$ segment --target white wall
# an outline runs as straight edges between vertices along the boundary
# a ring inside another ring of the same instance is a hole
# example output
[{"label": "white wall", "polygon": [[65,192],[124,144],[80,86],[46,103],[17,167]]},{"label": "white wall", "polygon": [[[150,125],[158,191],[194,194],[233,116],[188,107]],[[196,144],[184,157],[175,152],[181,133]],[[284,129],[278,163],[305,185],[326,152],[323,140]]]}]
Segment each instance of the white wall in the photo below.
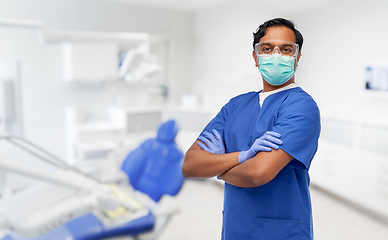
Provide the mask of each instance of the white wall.
[{"label": "white wall", "polygon": [[211,106],[219,108],[234,96],[247,91],[260,90],[262,86],[261,77],[254,64],[251,54],[252,32],[262,23],[266,20],[277,17],[283,17],[293,20],[303,35],[305,40],[302,52],[302,56],[296,76],[296,82],[313,96],[318,103],[323,113],[354,117],[359,116],[382,121],[388,120],[386,108],[388,101],[388,93],[367,93],[364,89],[365,63],[372,62],[388,62],[385,45],[388,39],[388,34],[386,30],[388,26],[388,2],[384,0],[360,1],[343,0],[335,1],[326,0],[310,2],[302,0],[289,2],[285,1],[232,1],[220,6],[200,11],[196,14],[195,27],[195,59],[192,89],[202,97],[203,106]]},{"label": "white wall", "polygon": [[203,106],[219,108],[224,104],[232,97],[241,93],[261,88],[262,85],[259,72],[255,67],[254,62],[251,56],[252,52],[252,32],[259,26],[257,25],[265,20],[270,16],[262,14],[255,14],[255,11],[246,11],[247,9],[243,4],[226,4],[215,8],[200,11],[196,14],[195,27],[195,60],[192,87],[192,91],[199,94]]},{"label": "white wall", "polygon": [[294,18],[294,14],[297,9],[308,9],[313,5],[320,6],[329,0],[323,0],[311,2],[306,0],[286,1],[265,1],[249,0],[239,1],[233,0],[219,6],[217,6],[196,12],[195,25],[195,58],[193,80],[191,90],[201,96],[203,105],[209,107],[219,108],[234,96],[249,91],[256,91],[262,89],[262,79],[252,57],[252,34],[260,24],[269,19],[277,17]]},{"label": "white wall", "polygon": [[388,122],[388,93],[365,92],[365,64],[369,62],[388,62],[388,50],[385,46],[388,40],[388,14],[388,2],[383,0],[359,1],[342,0],[333,2],[324,6],[304,12],[295,13],[294,18],[305,38],[305,44],[303,48],[298,81],[308,92],[312,94],[320,106],[322,113],[326,113],[359,118],[367,120],[378,119],[383,122]]},{"label": "white wall", "polygon": [[[25,137],[48,149],[63,158],[65,157],[64,122],[64,106],[70,105],[104,111],[106,107],[115,103],[117,92],[125,95],[130,105],[137,105],[139,89],[122,88],[116,85],[108,85],[104,87],[74,87],[62,81],[62,49],[60,45],[43,45],[39,42],[37,30],[28,29],[19,29],[0,26],[0,59],[19,59],[21,64],[21,70]],[[109,3],[104,1],[86,0],[0,0],[0,18],[30,19],[43,21],[49,29],[58,30],[111,31],[126,32],[143,32],[153,34],[169,34],[173,40],[173,68],[170,95],[170,100],[173,104],[178,101],[182,92],[187,89],[187,83],[191,75],[193,23],[195,17],[190,13],[126,5],[119,3]]]}]

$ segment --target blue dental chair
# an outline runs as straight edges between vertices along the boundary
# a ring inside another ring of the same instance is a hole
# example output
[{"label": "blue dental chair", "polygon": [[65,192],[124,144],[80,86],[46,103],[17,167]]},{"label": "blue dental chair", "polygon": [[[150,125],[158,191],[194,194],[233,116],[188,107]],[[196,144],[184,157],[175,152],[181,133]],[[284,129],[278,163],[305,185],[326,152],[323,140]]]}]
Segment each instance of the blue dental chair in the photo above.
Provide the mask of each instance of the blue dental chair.
[{"label": "blue dental chair", "polygon": [[173,120],[169,120],[160,126],[157,132],[157,137],[154,139],[149,139],[142,143],[139,147],[128,154],[122,165],[122,170],[128,175],[131,186],[135,189],[146,194],[157,203],[164,194],[175,196],[180,190],[184,180],[181,172],[181,168],[183,157],[183,153],[179,150],[174,141],[176,135],[178,130],[176,122]]},{"label": "blue dental chair", "polygon": [[[156,138],[149,139],[145,141],[137,148],[128,154],[122,164],[122,170],[127,174],[130,186],[148,197],[155,207],[164,194],[174,196],[179,192],[184,182],[184,178],[181,172],[181,167],[183,158],[183,154],[179,149],[175,143],[175,137],[178,131],[177,124],[174,120],[170,120],[160,125],[158,129]],[[157,224],[158,218],[157,208],[149,207],[150,211],[140,217],[130,221],[116,225],[105,226],[98,216],[92,212],[69,221],[62,225],[53,229],[45,234],[35,238],[23,238],[12,233],[1,239],[4,240],[95,240],[115,238],[118,237],[131,236],[136,240],[139,234],[148,233],[149,239],[156,239],[159,235],[161,231],[170,219],[172,214],[164,218],[162,223]]]}]

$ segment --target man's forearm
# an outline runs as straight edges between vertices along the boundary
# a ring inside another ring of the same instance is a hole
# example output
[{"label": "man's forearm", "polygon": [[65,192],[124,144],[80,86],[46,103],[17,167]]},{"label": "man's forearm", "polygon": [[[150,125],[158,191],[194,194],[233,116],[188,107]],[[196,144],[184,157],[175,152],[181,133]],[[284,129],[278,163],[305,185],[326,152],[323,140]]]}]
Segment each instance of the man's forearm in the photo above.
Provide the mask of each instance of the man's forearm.
[{"label": "man's forearm", "polygon": [[185,156],[184,162],[182,166],[182,173],[184,177],[199,178],[207,178],[217,176],[227,171],[233,167],[239,164],[238,160],[238,156],[239,152],[223,154],[214,154],[200,149],[197,144],[197,140],[193,145],[187,152]]},{"label": "man's forearm", "polygon": [[245,187],[245,188],[261,186],[267,183],[273,179],[274,177],[294,158],[282,150],[281,149],[277,150],[273,150],[270,152],[260,152],[254,157],[239,165],[218,176],[226,182],[232,185],[239,187]]},{"label": "man's forearm", "polygon": [[249,168],[249,159],[248,161],[241,164],[232,168],[219,176],[219,178],[230,184],[234,186],[246,188],[248,188],[260,186],[260,184],[254,183],[252,180],[252,172]]}]

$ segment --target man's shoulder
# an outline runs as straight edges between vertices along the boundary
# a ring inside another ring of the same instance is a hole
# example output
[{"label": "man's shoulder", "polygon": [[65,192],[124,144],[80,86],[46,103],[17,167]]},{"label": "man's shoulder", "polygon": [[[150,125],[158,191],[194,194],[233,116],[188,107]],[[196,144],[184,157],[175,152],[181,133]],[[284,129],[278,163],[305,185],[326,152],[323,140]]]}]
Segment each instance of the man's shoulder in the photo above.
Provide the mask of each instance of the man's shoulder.
[{"label": "man's shoulder", "polygon": [[229,102],[232,103],[236,103],[244,101],[251,99],[254,99],[258,97],[259,92],[255,91],[251,91],[251,92],[244,93],[236,96],[232,98],[231,98]]},{"label": "man's shoulder", "polygon": [[280,107],[281,111],[286,112],[293,114],[311,115],[315,115],[319,116],[319,108],[312,96],[302,89],[298,87],[299,88],[292,89],[286,94],[285,95],[281,102]]},{"label": "man's shoulder", "polygon": [[311,95],[309,94],[301,88],[300,87],[296,87],[298,88],[290,89],[291,91],[288,92],[285,97],[284,100],[285,103],[294,104],[303,104],[312,105],[318,107],[317,104]]},{"label": "man's shoulder", "polygon": [[252,92],[254,91],[250,92],[249,92],[238,95],[232,98],[222,107],[221,112],[224,112],[225,114],[232,111],[237,110],[243,107],[249,105],[247,104],[251,104],[256,100],[254,99],[258,100],[258,92]]}]

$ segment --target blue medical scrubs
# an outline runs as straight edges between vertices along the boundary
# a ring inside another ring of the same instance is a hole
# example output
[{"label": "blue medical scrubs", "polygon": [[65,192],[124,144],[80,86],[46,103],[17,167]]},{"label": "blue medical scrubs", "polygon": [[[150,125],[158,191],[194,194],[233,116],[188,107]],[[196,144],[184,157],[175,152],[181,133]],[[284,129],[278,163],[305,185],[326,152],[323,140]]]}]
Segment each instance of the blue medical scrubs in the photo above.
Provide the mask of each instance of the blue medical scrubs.
[{"label": "blue medical scrubs", "polygon": [[253,142],[267,131],[274,131],[280,133],[283,144],[280,148],[295,158],[288,165],[283,168],[273,180],[262,186],[251,188],[241,188],[225,183],[222,240],[246,240],[250,239],[269,240],[313,240],[312,215],[309,188],[309,176],[308,171],[312,160],[316,152],[320,130],[320,116],[318,106],[311,97],[299,87],[297,87],[272,94],[267,97],[261,107],[259,101],[259,92],[250,92],[231,99],[221,110],[217,115],[204,129],[209,132],[214,129],[221,133],[227,153],[248,150]]}]

